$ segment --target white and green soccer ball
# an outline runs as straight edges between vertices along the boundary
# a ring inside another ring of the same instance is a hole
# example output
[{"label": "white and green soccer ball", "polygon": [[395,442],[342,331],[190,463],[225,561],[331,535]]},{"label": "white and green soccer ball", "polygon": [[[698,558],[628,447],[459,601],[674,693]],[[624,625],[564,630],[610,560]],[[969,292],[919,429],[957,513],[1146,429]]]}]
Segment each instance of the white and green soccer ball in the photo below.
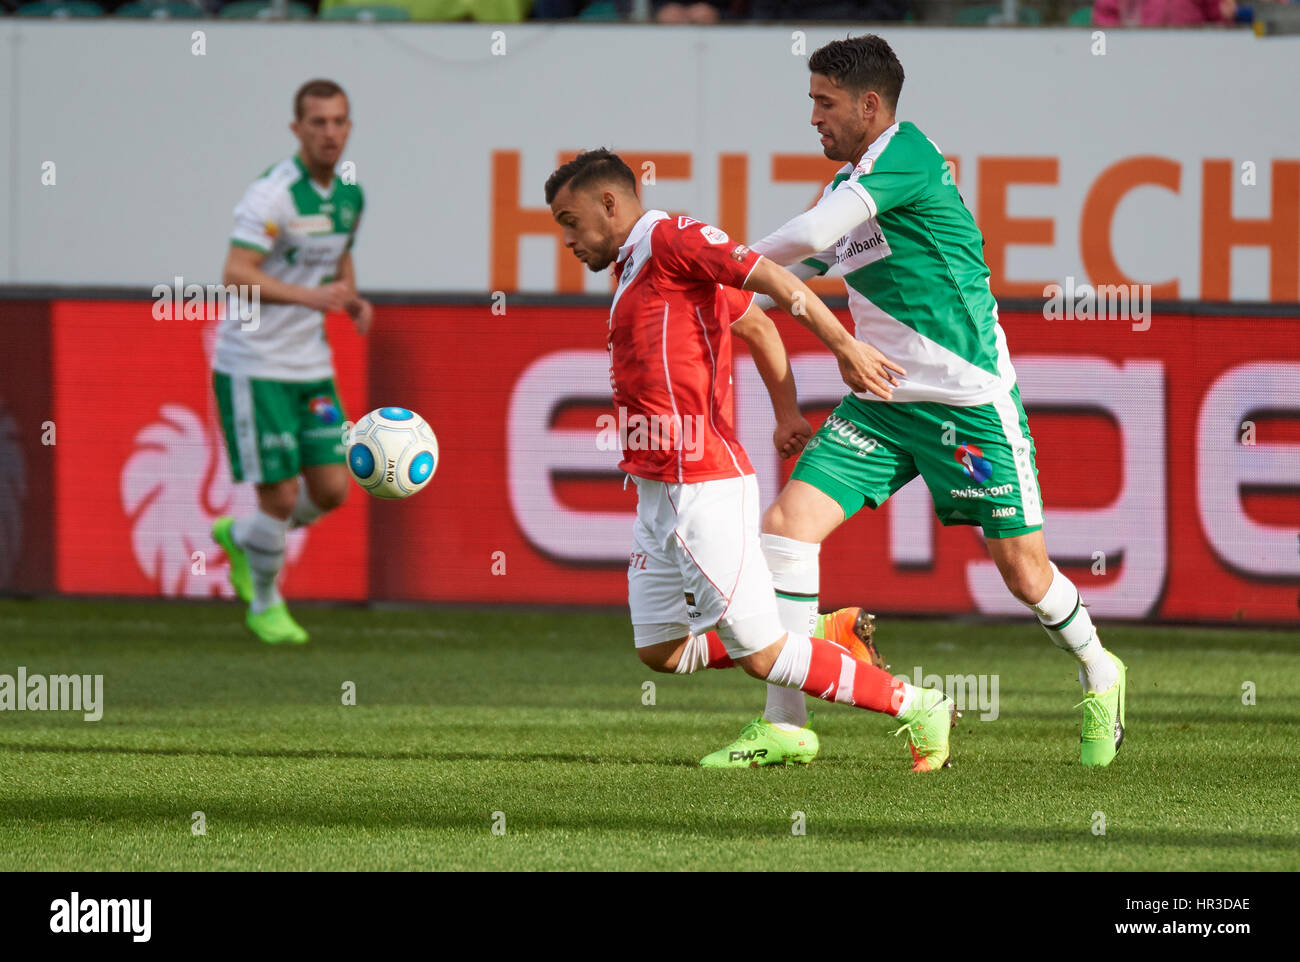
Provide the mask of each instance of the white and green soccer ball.
[{"label": "white and green soccer ball", "polygon": [[421,416],[406,408],[387,406],[369,412],[356,423],[349,435],[347,447],[347,462],[349,471],[356,482],[371,495],[385,499],[398,499],[408,497],[423,488],[433,476],[438,465],[439,451],[437,440],[430,426]]}]

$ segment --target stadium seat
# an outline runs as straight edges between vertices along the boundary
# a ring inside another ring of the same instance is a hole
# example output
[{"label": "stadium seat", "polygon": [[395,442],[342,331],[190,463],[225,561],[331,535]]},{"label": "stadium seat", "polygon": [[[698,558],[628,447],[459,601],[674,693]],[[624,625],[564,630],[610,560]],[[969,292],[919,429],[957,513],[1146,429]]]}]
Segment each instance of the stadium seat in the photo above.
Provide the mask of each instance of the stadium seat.
[{"label": "stadium seat", "polygon": [[341,4],[322,10],[319,19],[326,20],[342,20],[364,22],[393,21],[411,21],[410,12],[404,8],[387,5],[363,4]]},{"label": "stadium seat", "polygon": [[1072,26],[1090,26],[1092,23],[1092,9],[1090,6],[1076,10],[1070,14],[1067,20],[1067,25]]},{"label": "stadium seat", "polygon": [[193,19],[207,16],[206,12],[196,5],[185,0],[136,0],[125,4],[114,11],[114,16],[138,19]]},{"label": "stadium seat", "polygon": [[99,5],[88,0],[37,0],[37,2],[25,4],[17,8],[14,15],[32,17],[45,17],[58,19],[99,17],[104,15],[104,10]]},{"label": "stadium seat", "polygon": [[[272,19],[271,4],[266,0],[237,0],[220,9],[220,17],[224,19]],[[289,2],[287,12],[287,20],[309,20],[314,18],[311,8],[301,2]]]},{"label": "stadium seat", "polygon": [[[954,25],[965,26],[984,26],[989,24],[990,20],[1001,15],[1002,11],[1001,5],[989,4],[963,8],[957,11],[954,20]],[[1041,14],[1033,8],[1020,5],[1017,8],[1017,22],[1021,25],[1041,25]]]}]

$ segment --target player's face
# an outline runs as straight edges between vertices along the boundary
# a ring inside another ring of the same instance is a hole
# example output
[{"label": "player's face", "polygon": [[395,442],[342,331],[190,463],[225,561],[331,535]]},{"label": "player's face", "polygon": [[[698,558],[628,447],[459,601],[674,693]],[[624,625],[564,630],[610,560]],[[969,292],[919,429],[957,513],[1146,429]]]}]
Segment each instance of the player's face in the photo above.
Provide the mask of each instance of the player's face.
[{"label": "player's face", "polygon": [[620,246],[614,232],[613,206],[614,200],[611,191],[595,188],[588,188],[575,191],[567,185],[557,192],[551,205],[553,217],[561,227],[562,242],[593,272],[603,271],[616,259]]},{"label": "player's face", "polygon": [[340,159],[347,142],[351,127],[348,101],[343,95],[336,95],[332,97],[305,97],[303,101],[303,117],[291,124],[291,128],[299,140],[305,160],[313,167],[334,167]]},{"label": "player's face", "polygon": [[814,73],[810,77],[809,95],[813,102],[811,122],[821,136],[821,144],[826,158],[842,162],[859,160],[867,132],[867,124],[861,109],[862,98],[837,85],[826,75]]}]

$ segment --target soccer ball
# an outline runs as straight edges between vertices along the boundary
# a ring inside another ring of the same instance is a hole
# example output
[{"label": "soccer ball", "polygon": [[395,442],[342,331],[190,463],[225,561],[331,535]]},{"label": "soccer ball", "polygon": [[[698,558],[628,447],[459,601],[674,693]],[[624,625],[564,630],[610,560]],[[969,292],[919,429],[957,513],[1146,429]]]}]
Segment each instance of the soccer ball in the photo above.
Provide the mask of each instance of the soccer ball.
[{"label": "soccer ball", "polygon": [[433,431],[420,415],[403,407],[388,406],[369,412],[356,423],[348,436],[347,467],[355,481],[371,495],[385,499],[398,499],[410,496],[425,486],[436,471],[439,455],[438,443]]}]

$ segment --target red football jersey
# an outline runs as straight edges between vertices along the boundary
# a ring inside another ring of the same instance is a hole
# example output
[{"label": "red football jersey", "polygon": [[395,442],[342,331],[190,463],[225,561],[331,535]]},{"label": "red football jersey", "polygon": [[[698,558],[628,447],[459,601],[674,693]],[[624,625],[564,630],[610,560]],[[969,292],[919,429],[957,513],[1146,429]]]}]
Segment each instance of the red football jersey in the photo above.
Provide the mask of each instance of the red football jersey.
[{"label": "red football jersey", "polygon": [[647,211],[633,228],[614,265],[618,283],[610,313],[608,343],[611,361],[611,381],[624,455],[620,469],[637,477],[673,483],[693,483],[754,473],[748,458],[736,437],[732,421],[732,357],[730,325],[749,306],[750,295],[727,293],[727,288],[741,288],[761,256],[728,238],[723,231],[687,217],[671,217],[661,211]]}]

